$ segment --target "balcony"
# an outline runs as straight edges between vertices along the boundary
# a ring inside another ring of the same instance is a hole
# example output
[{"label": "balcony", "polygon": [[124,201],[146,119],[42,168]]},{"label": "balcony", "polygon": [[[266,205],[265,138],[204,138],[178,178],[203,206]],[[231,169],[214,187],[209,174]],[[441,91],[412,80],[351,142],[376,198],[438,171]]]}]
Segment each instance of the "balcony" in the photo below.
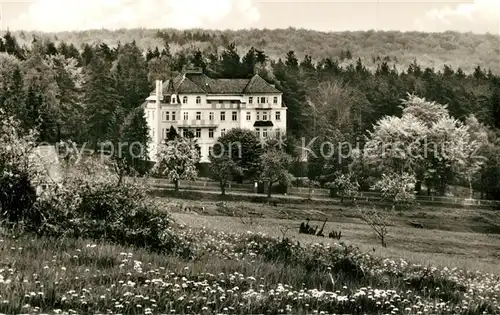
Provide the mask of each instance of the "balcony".
[{"label": "balcony", "polygon": [[182,120],[178,121],[177,126],[179,128],[217,128],[218,124],[214,121],[206,120]]}]

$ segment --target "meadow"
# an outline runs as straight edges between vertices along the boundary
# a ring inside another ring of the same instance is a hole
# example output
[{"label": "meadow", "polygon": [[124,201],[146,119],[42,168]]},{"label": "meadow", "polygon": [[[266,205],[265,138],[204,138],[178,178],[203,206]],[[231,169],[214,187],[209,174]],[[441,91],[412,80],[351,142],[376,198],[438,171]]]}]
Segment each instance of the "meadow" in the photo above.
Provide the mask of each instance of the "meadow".
[{"label": "meadow", "polygon": [[[306,205],[270,205],[235,202],[224,203],[160,198],[161,207],[170,212],[176,223],[172,228],[190,247],[189,257],[156,254],[141,249],[85,240],[40,238],[2,234],[0,244],[0,314],[215,314],[499,314],[500,272],[499,266],[500,238],[498,234],[465,231],[467,226],[481,210],[457,210],[466,213],[457,220],[449,219],[460,213],[452,210],[421,209],[413,213],[402,213],[393,221],[387,248],[382,248],[369,228],[360,222],[348,207],[327,211],[327,207],[312,209]],[[339,229],[343,235],[341,241],[296,233],[298,224],[308,216],[318,225],[325,215],[329,217],[326,229]],[[447,231],[432,227],[418,229],[405,226],[407,217],[426,217],[432,210],[436,216],[428,221],[442,221],[448,216],[449,227]]]}]

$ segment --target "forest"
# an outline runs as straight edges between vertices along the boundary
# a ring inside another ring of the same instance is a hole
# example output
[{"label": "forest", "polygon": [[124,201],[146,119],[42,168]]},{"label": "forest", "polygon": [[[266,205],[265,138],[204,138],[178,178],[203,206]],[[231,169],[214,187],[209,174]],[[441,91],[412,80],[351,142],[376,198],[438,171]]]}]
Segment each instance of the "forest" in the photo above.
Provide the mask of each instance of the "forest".
[{"label": "forest", "polygon": [[282,57],[290,50],[295,51],[299,60],[308,55],[316,62],[328,57],[338,59],[341,65],[347,65],[353,59],[360,58],[367,68],[374,71],[379,61],[385,61],[401,70],[406,69],[416,58],[423,68],[430,67],[441,69],[446,64],[470,74],[477,65],[497,73],[500,72],[500,35],[451,32],[435,33],[386,31],[362,31],[328,32],[291,28],[278,29],[218,30],[192,29],[187,30],[167,29],[148,29],[94,30],[52,33],[30,32],[13,32],[20,45],[30,45],[33,35],[46,38],[57,43],[62,42],[74,45],[80,49],[84,44],[104,43],[112,48],[119,44],[134,41],[141,50],[154,49],[168,43],[172,52],[194,50],[199,49],[206,54],[215,53],[224,49],[230,43],[234,43],[239,51],[246,51],[252,47],[265,51],[270,58],[275,59]]},{"label": "forest", "polygon": [[[446,106],[450,116],[462,122],[472,121],[487,134],[489,145],[483,149],[487,159],[474,181],[474,186],[487,198],[498,198],[500,189],[500,148],[497,141],[497,132],[500,127],[500,80],[497,67],[498,38],[493,36],[450,33],[439,34],[351,33],[352,39],[329,46],[333,51],[313,51],[329,45],[327,41],[321,45],[310,42],[328,35],[292,29],[281,31],[262,31],[214,32],[196,31],[184,32],[141,30],[121,31],[131,40],[121,42],[122,37],[110,31],[90,31],[86,33],[62,33],[49,36],[37,36],[27,33],[17,34],[7,31],[0,41],[0,105],[3,111],[17,117],[26,131],[36,126],[40,132],[38,142],[55,143],[68,139],[95,148],[104,141],[148,142],[147,128],[140,106],[153,87],[154,79],[165,80],[188,66],[201,67],[210,77],[245,78],[257,73],[281,90],[288,110],[287,141],[293,144],[302,138],[311,139],[317,137],[328,140],[360,142],[382,118],[403,115],[402,101],[409,93]],[[324,174],[330,161],[319,159],[310,161],[307,177],[317,179]],[[407,45],[412,52],[403,57],[385,55],[384,49],[374,49],[381,41],[376,36],[384,36],[392,54],[404,52],[396,45]],[[271,41],[287,34],[296,34],[279,47],[272,47]],[[458,45],[467,39],[474,52]],[[449,38],[437,47],[431,48],[441,38]],[[410,38],[406,44],[398,43],[402,37]],[[363,45],[352,44],[364,36]],[[308,39],[298,43],[298,35]],[[464,184],[460,178],[455,178],[456,184]],[[329,171],[337,172],[341,165]],[[369,57],[368,50],[377,54]],[[444,48],[447,42],[455,45]],[[441,67],[430,66],[444,63]]]}]

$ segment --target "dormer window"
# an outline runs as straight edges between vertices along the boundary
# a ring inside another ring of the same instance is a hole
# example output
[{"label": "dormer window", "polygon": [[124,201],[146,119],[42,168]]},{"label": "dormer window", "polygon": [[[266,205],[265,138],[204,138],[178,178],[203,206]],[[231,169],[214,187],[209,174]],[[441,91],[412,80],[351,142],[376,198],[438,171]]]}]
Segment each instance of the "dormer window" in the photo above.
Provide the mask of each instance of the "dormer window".
[{"label": "dormer window", "polygon": [[202,97],[198,96],[196,98],[196,104],[201,104],[201,98]]},{"label": "dormer window", "polygon": [[183,102],[182,100],[183,104],[187,104],[188,100],[188,98],[189,97],[185,96],[183,98]]},{"label": "dormer window", "polygon": [[176,103],[176,97],[177,96],[173,95],[171,97],[171,103],[174,104]]}]

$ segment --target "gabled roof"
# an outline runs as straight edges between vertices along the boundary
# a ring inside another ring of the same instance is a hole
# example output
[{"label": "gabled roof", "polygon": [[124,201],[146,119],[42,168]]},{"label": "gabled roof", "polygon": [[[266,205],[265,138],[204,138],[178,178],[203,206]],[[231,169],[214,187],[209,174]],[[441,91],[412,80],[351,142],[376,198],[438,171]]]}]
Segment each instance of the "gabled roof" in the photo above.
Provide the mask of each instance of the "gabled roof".
[{"label": "gabled roof", "polygon": [[243,93],[247,94],[254,93],[281,93],[280,91],[263,79],[263,78],[256,74],[250,80],[245,88]]},{"label": "gabled roof", "polygon": [[262,93],[282,93],[271,84],[270,84],[257,74],[250,79],[212,79],[200,71],[186,71],[170,80],[165,81],[163,84],[163,94],[169,95],[183,93],[218,94],[239,94]]},{"label": "gabled roof", "polygon": [[249,81],[248,79],[216,79],[209,85],[210,93],[217,94],[243,94],[244,90],[247,85]]},{"label": "gabled roof", "polygon": [[175,90],[173,80],[168,80],[164,82],[163,81],[162,89],[163,95],[170,95],[175,93]]},{"label": "gabled roof", "polygon": [[175,87],[176,92],[179,93],[206,93],[205,89],[204,89],[195,83],[189,78],[185,75]]}]

